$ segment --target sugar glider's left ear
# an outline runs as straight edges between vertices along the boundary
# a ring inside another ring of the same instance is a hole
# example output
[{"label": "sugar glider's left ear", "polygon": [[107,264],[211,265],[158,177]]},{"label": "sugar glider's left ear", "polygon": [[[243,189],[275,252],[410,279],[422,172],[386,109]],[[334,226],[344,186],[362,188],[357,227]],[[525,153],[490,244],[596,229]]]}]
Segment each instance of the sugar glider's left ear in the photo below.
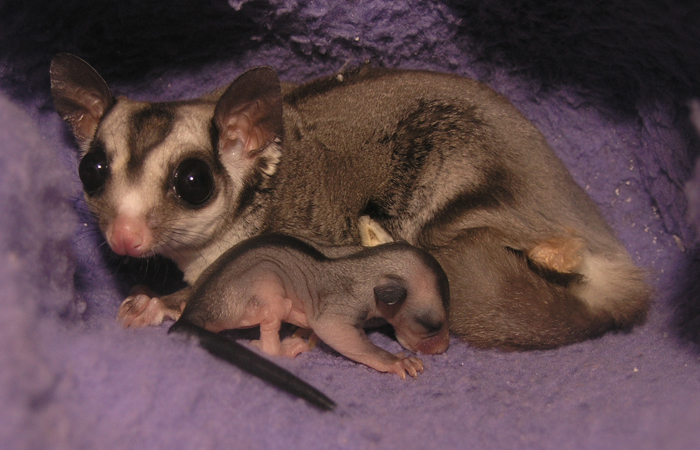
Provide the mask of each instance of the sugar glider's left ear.
[{"label": "sugar glider's left ear", "polygon": [[60,116],[69,124],[80,147],[86,152],[106,111],[114,104],[115,100],[106,82],[87,62],[74,55],[66,53],[59,53],[52,59],[50,69],[51,91],[55,107]]},{"label": "sugar glider's left ear", "polygon": [[230,169],[246,170],[253,164],[263,158],[262,170],[269,175],[273,174],[280,155],[279,146],[274,144],[280,141],[283,135],[282,94],[279,80],[274,70],[268,67],[260,67],[249,70],[238,77],[227,89],[219,100],[215,110],[214,119],[219,135],[218,150],[225,166]]}]

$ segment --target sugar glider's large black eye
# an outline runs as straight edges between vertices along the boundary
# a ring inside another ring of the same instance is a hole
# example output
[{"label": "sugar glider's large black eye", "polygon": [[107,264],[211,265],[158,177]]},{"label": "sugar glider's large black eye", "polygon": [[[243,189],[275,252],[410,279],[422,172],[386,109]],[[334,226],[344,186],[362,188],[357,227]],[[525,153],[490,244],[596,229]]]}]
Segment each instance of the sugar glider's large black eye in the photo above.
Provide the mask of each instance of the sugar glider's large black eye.
[{"label": "sugar glider's large black eye", "polygon": [[195,206],[205,203],[211,196],[214,190],[214,181],[213,176],[209,167],[206,163],[198,159],[191,158],[183,161],[176,170],[174,178],[174,188],[177,196],[184,201]]},{"label": "sugar glider's large black eye", "polygon": [[109,177],[110,173],[107,157],[103,150],[99,149],[88,152],[80,161],[78,172],[85,191],[89,195],[94,195],[100,192],[104,187]]}]

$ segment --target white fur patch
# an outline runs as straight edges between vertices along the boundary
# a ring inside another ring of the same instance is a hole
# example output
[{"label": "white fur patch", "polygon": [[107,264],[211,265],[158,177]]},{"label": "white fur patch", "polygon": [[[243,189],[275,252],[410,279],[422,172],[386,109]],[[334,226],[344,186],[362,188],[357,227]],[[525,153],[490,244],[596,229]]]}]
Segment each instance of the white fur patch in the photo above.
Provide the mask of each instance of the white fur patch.
[{"label": "white fur patch", "polygon": [[607,310],[614,315],[616,311],[625,309],[625,302],[637,300],[630,297],[638,294],[639,288],[642,284],[642,272],[635,267],[626,255],[619,253],[614,254],[615,259],[607,258],[601,255],[593,255],[587,252],[583,258],[580,273],[586,278],[582,284],[573,289],[577,296],[586,302],[594,311]]},{"label": "white fur patch", "polygon": [[269,144],[264,150],[262,154],[267,160],[268,164],[262,168],[263,173],[270,177],[274,175],[277,170],[277,166],[280,161],[282,156],[281,143],[280,139],[276,139],[273,143]]},{"label": "white fur patch", "polygon": [[146,213],[147,208],[144,201],[144,196],[140,189],[130,189],[122,196],[117,209],[119,214],[131,217],[144,217]]}]

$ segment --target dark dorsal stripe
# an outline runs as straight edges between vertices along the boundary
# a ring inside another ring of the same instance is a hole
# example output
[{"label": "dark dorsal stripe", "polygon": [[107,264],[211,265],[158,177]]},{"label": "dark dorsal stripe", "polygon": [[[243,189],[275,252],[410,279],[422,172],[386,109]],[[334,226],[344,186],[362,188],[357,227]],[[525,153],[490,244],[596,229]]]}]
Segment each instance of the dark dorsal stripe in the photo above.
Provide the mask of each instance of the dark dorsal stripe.
[{"label": "dark dorsal stripe", "polygon": [[140,171],[142,166],[150,151],[163,141],[172,130],[175,117],[174,111],[170,108],[162,104],[153,104],[133,114],[130,121],[131,123],[129,139],[130,153],[130,158],[128,164],[128,170],[130,174],[136,174]]}]

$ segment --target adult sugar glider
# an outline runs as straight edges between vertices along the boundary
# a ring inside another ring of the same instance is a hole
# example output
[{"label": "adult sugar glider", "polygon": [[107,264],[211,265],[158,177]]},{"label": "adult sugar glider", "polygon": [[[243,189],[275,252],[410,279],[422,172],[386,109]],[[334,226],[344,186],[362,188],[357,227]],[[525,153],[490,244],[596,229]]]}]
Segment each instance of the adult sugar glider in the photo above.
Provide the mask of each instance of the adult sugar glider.
[{"label": "adult sugar glider", "polygon": [[[88,202],[110,247],[118,254],[139,257],[160,254],[173,259],[184,273],[185,282],[191,283],[226,250],[242,240],[261,233],[281,232],[320,245],[359,245],[361,217],[368,217],[391,237],[430,251],[449,275],[451,294],[450,323],[453,330],[474,346],[518,349],[549,348],[593,337],[613,329],[628,328],[645,320],[650,294],[643,272],[637,267],[584,191],[577,185],[536,128],[502,96],[478,82],[450,74],[364,67],[283,89],[273,69],[253,68],[213,95],[185,101],[152,103],[114,97],[104,80],[87,63],[72,55],[58,54],[51,63],[51,87],[56,109],[71,127],[81,149],[80,175]],[[165,316],[179,317],[179,305],[137,292],[125,300],[122,310],[133,311],[133,324],[156,324]]]},{"label": "adult sugar glider", "polygon": [[449,287],[447,277],[438,262],[427,252],[400,242],[388,243],[336,258],[329,258],[311,246],[298,239],[283,235],[272,234],[259,236],[245,241],[225,253],[206,270],[186,294],[188,298],[182,314],[171,330],[189,330],[192,325],[214,332],[230,329],[260,326],[260,339],[257,343],[261,350],[272,355],[294,356],[309,349],[307,340],[293,335],[280,341],[280,327],[284,321],[313,331],[321,340],[344,356],[382,372],[393,372],[403,378],[408,374],[414,377],[424,369],[421,360],[414,356],[395,355],[373,344],[364,333],[363,326],[382,320],[392,325],[399,343],[406,349],[426,354],[443,353],[449,345],[449,328],[448,323]]}]

